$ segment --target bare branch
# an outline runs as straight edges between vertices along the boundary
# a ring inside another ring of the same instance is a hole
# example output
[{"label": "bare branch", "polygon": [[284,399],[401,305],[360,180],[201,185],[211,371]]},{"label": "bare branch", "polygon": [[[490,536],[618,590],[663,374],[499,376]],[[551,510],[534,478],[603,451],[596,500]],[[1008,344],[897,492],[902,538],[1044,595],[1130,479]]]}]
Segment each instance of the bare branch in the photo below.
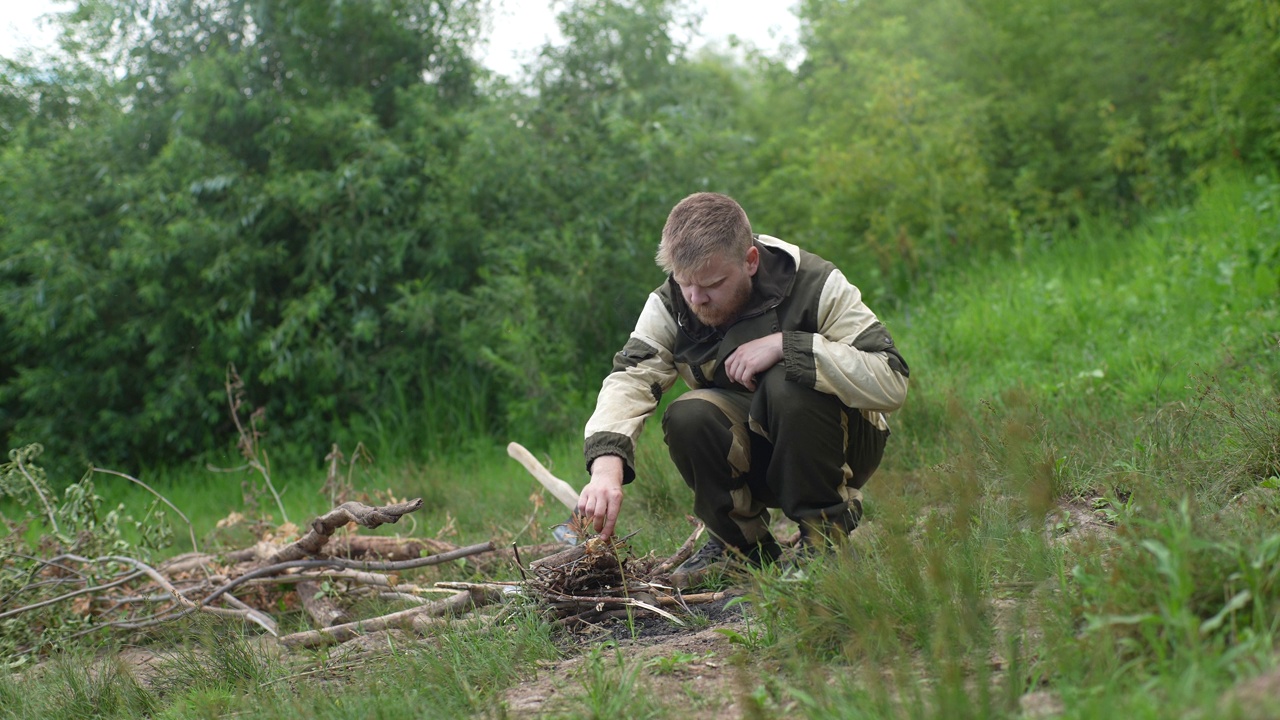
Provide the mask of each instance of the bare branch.
[{"label": "bare branch", "polygon": [[22,452],[16,451],[10,454],[15,461],[21,473],[27,480],[36,494],[40,499],[53,530],[56,535],[61,535],[55,516],[54,512],[48,500],[37,482],[27,470],[23,462]]},{"label": "bare branch", "polygon": [[188,517],[171,502],[165,497],[143,482],[136,478],[124,473],[112,470],[90,466],[90,472],[102,473],[121,477],[140,486],[152,494],[163,502],[176,513],[180,516],[187,525],[192,546],[194,552],[200,552],[197,543],[192,524]]},{"label": "bare branch", "polygon": [[122,556],[106,556],[92,559],[69,556],[83,563],[115,563],[128,565],[145,574],[164,589],[169,592],[178,603],[193,610],[199,610],[213,614],[242,618],[259,625],[274,635],[277,634],[274,628],[274,621],[259,611],[251,609],[246,610],[209,607],[207,603],[197,604],[180,593],[166,577],[150,566],[136,559]]},{"label": "bare branch", "polygon": [[383,592],[378,594],[379,599],[390,601],[396,601],[408,603],[414,605],[424,605],[432,601],[425,598],[412,594],[399,592]]},{"label": "bare branch", "polygon": [[278,637],[278,628],[276,623],[273,618],[258,611],[228,593],[223,595],[223,600],[235,608],[245,612],[248,616],[269,632],[272,635]]},{"label": "bare branch", "polygon": [[257,417],[263,412],[262,408],[250,414],[248,430],[239,417],[239,411],[244,399],[244,383],[237,373],[233,363],[228,364],[225,384],[231,415],[239,435],[238,446],[248,465],[262,476],[277,505],[283,522],[288,523],[288,517],[279,494],[276,490],[270,476],[269,458],[259,445],[258,441],[261,434],[257,427]]},{"label": "bare branch", "polygon": [[654,575],[667,573],[685,561],[692,555],[695,544],[705,530],[705,526],[701,521],[691,518],[695,524],[695,529],[689,537],[673,555],[654,568]]},{"label": "bare branch", "polygon": [[408,561],[378,563],[353,561],[335,558],[290,561],[262,567],[244,574],[222,585],[201,602],[206,605],[224,593],[243,583],[256,578],[279,574],[286,570],[298,568],[338,567],[352,569],[383,571],[394,571],[417,568],[447,562],[452,560],[494,550],[494,544],[490,541],[482,544],[465,547],[452,552]]},{"label": "bare branch", "polygon": [[323,629],[297,633],[280,638],[280,642],[288,647],[316,648],[344,642],[361,634],[383,630],[392,627],[411,627],[415,618],[445,615],[460,612],[474,605],[471,593],[463,591],[446,600],[436,602],[370,619],[352,622]]},{"label": "bare branch", "polygon": [[421,497],[407,502],[380,507],[372,507],[356,502],[346,502],[312,521],[310,531],[298,540],[276,553],[269,561],[275,563],[291,561],[318,554],[336,530],[352,522],[371,529],[386,523],[396,523],[405,515],[421,508],[423,504]]},{"label": "bare branch", "polygon": [[2,619],[40,608],[56,604],[75,597],[111,589],[124,584],[143,575],[143,572],[135,572],[109,583],[85,588],[39,602],[0,613],[0,619]]}]

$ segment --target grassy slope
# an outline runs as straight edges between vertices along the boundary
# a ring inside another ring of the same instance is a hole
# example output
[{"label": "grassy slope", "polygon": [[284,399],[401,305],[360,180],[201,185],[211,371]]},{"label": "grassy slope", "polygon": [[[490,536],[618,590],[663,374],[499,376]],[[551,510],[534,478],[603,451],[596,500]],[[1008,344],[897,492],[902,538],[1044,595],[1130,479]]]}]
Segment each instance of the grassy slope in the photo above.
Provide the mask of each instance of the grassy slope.
[{"label": "grassy slope", "polygon": [[[1024,250],[1017,259],[958,269],[906,318],[887,318],[914,372],[908,407],[897,416],[886,465],[870,487],[869,522],[860,536],[861,560],[820,563],[801,584],[763,574],[753,594],[761,632],[737,643],[776,669],[740,691],[739,706],[762,717],[989,717],[1018,716],[1020,697],[1032,690],[1049,694],[1068,717],[1166,717],[1170,707],[1213,712],[1225,687],[1272,664],[1278,580],[1266,572],[1280,560],[1274,529],[1278,490],[1260,487],[1276,467],[1277,283],[1280,260],[1280,186],[1228,179],[1209,189],[1193,208],[1163,213],[1131,231],[1101,224],[1083,228],[1069,242]],[[351,668],[341,704],[329,689],[268,682],[280,673],[242,653],[197,679],[179,677],[164,697],[137,695],[126,682],[98,685],[68,669],[29,694],[0,677],[0,704],[33,716],[75,713],[70,701],[93,701],[124,716],[151,708],[177,718],[236,710],[246,716],[359,716],[374,705],[382,717],[449,716],[493,711],[502,688],[530,672],[507,658],[531,661],[557,655],[544,627],[526,620],[511,634],[446,634],[426,650],[401,649],[387,662],[392,674]],[[458,540],[542,541],[563,515],[550,498],[534,513],[534,483],[497,443],[479,445],[438,460],[413,460],[414,437],[381,438],[376,465],[356,471],[356,486],[427,498],[416,533],[432,535],[452,523]],[[623,531],[640,528],[639,549],[670,549],[684,536],[685,490],[664,460],[660,437],[650,431],[641,446],[641,483],[632,486]],[[240,478],[199,472],[147,478],[192,517],[201,538],[240,541],[244,530],[213,531],[214,522],[241,504]],[[688,700],[646,694],[646,673],[623,668],[578,679],[583,702],[571,715],[600,715],[610,694],[632,699],[626,717],[665,714]],[[320,467],[276,473],[294,523],[327,508]],[[578,442],[568,438],[557,446],[533,448],[564,478],[580,483]],[[104,476],[98,486],[112,500],[140,504],[139,494]]]}]

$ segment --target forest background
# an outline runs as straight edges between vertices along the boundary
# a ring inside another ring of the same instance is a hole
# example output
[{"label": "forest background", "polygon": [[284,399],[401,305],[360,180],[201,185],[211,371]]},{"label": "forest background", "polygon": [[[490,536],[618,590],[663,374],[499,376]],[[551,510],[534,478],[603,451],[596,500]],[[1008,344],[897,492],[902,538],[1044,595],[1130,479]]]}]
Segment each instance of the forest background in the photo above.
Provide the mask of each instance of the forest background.
[{"label": "forest background", "polygon": [[[237,367],[275,442],[319,459],[330,443],[389,428],[414,435],[428,453],[477,437],[543,438],[576,430],[647,292],[663,280],[650,259],[667,210],[688,192],[716,189],[740,198],[757,228],[837,261],[889,323],[906,323],[940,277],[1058,242],[1083,219],[1102,212],[1129,221],[1151,207],[1183,203],[1224,167],[1273,171],[1280,159],[1280,10],[1268,1],[1058,0],[806,0],[798,5],[803,61],[796,67],[756,53],[740,61],[706,51],[693,53],[673,39],[692,19],[669,0],[588,0],[567,3],[558,19],[567,44],[546,47],[517,81],[491,76],[472,57],[483,7],[463,0],[381,0],[367,3],[94,0],[61,16],[60,51],[37,63],[5,59],[0,96],[0,429],[10,447],[40,441],[49,464],[155,466],[226,450],[234,440],[224,388],[228,364]],[[1274,274],[1275,247],[1248,260]]]}]

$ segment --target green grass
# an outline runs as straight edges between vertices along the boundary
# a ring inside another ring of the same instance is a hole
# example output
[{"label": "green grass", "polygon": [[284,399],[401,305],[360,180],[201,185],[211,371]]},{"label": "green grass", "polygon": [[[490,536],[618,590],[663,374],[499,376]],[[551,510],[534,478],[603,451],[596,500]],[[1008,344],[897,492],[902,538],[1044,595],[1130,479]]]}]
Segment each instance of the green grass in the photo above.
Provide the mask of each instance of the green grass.
[{"label": "green grass", "polygon": [[1280,271],[1280,190],[1273,180],[1224,180],[1207,190],[1195,207],[1166,211],[1130,231],[1099,220],[1082,227],[1071,237],[1025,251],[1020,258],[962,268],[953,281],[924,297],[906,321],[891,322],[891,330],[914,370],[910,401],[899,416],[900,436],[913,447],[909,462],[937,462],[955,443],[938,443],[938,436],[965,432],[954,420],[952,405],[974,413],[982,401],[1003,409],[1010,392],[1029,398],[1057,425],[1093,418],[1129,420],[1194,394],[1192,376],[1224,370],[1229,385],[1273,378],[1280,362],[1276,336]]},{"label": "green grass", "polygon": [[[852,543],[855,553],[816,561],[800,579],[767,569],[752,579],[747,624],[725,634],[727,690],[748,718],[1016,718],[1031,692],[1067,718],[1269,717],[1256,701],[1229,702],[1229,689],[1274,667],[1280,612],[1280,347],[1280,183],[1226,178],[1207,188],[1194,206],[1161,212],[1132,229],[1097,221],[1051,244],[1025,248],[1015,257],[957,269],[903,318],[886,318],[913,370],[907,407],[896,415],[886,464],[867,489],[867,523]],[[563,677],[555,717],[665,717],[683,711],[690,697],[652,689],[684,672],[684,656],[642,662],[616,646],[573,647],[533,615],[517,614],[512,624],[491,630],[456,622],[424,640],[399,644],[358,663],[329,650],[286,658],[262,655],[253,631],[223,623],[155,633],[139,641],[183,649],[146,685],[122,669],[95,674],[72,672],[95,647],[66,650],[68,660],[0,679],[0,715],[68,718],[91,704],[107,717],[415,717],[504,716],[506,689],[544,674],[537,663],[582,654],[579,665]],[[387,420],[360,426],[374,461],[342,468],[357,494],[372,499],[423,497],[427,504],[409,520],[377,532],[445,536],[453,542],[543,542],[567,514],[505,451],[505,440],[478,440],[464,448],[440,449],[414,439],[419,428]],[[230,512],[278,517],[269,494],[246,507],[242,482],[258,478],[191,467],[153,471],[140,477],[190,515],[201,545],[242,545],[254,539],[247,528],[217,529]],[[688,491],[666,458],[659,433],[649,432],[638,447],[638,482],[628,487],[620,533],[638,530],[636,551],[670,552],[687,534]],[[291,520],[299,525],[331,507],[322,452],[277,462],[274,478]],[[558,475],[579,487],[584,479],[577,437],[525,442]],[[140,516],[152,498],[122,479],[99,475],[96,491]],[[177,526],[172,552],[184,551],[185,528]],[[97,663],[113,655],[114,639],[98,649]]]}]

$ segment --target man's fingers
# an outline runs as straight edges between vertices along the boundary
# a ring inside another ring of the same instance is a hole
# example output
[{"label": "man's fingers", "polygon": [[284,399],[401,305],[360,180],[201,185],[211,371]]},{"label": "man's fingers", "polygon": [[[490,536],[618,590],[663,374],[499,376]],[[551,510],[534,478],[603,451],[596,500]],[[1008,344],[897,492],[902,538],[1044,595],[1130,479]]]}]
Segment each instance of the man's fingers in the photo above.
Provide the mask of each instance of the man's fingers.
[{"label": "man's fingers", "polygon": [[594,528],[598,533],[601,524],[600,515],[598,511],[599,503],[599,499],[593,495],[592,497],[587,500],[583,513],[586,519]]},{"label": "man's fingers", "polygon": [[609,502],[603,529],[600,532],[601,536],[607,539],[612,536],[620,510],[621,498],[617,498]]},{"label": "man's fingers", "polygon": [[583,521],[589,523],[596,533],[607,539],[613,532],[620,509],[622,498],[622,492],[617,489],[606,489],[598,488],[593,485],[588,485],[580,495],[576,514]]}]

